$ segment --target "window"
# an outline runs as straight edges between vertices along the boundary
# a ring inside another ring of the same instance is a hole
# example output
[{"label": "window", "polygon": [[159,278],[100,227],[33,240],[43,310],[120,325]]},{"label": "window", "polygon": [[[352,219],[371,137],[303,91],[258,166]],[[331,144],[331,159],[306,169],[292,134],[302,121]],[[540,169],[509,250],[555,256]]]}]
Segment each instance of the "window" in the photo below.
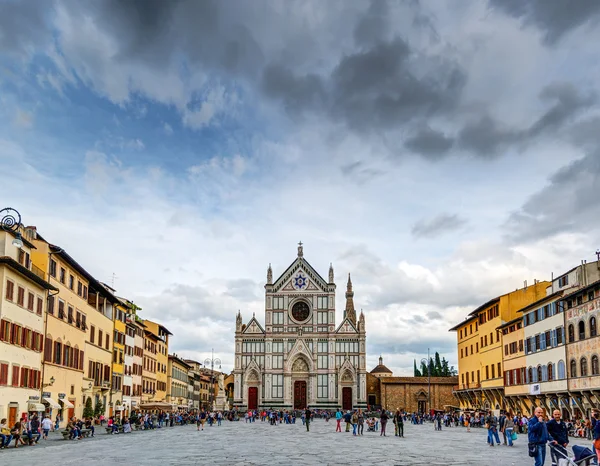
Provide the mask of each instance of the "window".
[{"label": "window", "polygon": [[575,360],[573,358],[570,363],[570,377],[577,377],[577,365]]},{"label": "window", "polygon": [[274,341],[272,344],[272,352],[275,353],[283,353],[283,342],[281,341]]},{"label": "window", "polygon": [[571,323],[568,328],[569,343],[571,343],[575,341],[574,331],[574,327]]},{"label": "window", "polygon": [[90,331],[90,341],[91,343],[95,343],[95,327],[92,325],[91,324]]},{"label": "window", "polygon": [[83,298],[86,299],[88,298],[88,288],[85,284],[83,287]]},{"label": "window", "polygon": [[317,397],[320,398],[328,398],[328,375],[326,374],[320,374],[318,375],[317,376]]},{"label": "window", "polygon": [[110,341],[109,334],[106,334],[105,341],[105,348],[108,350],[110,346]]},{"label": "window", "polygon": [[23,287],[18,287],[17,296],[17,304],[21,306],[24,306],[24,302],[25,290]]},{"label": "window", "polygon": [[37,305],[36,312],[38,315],[42,315],[43,311],[43,300],[41,297],[37,297]]},{"label": "window", "polygon": [[588,375],[588,371],[587,360],[584,356],[580,361],[581,377],[584,377]]},{"label": "window", "polygon": [[282,325],[284,322],[284,313],[282,312],[273,312],[273,324],[276,325]]},{"label": "window", "polygon": [[594,293],[593,291],[589,291],[588,294],[587,299],[588,301],[592,301],[594,298]]},{"label": "window", "polygon": [[52,277],[56,278],[57,262],[52,259],[50,259],[49,266],[49,273]]},{"label": "window", "polygon": [[558,327],[556,330],[556,337],[557,345],[563,344],[564,342],[564,327]]},{"label": "window", "polygon": [[82,296],[83,292],[83,286],[82,282],[78,280],[77,290],[77,294],[80,296]]},{"label": "window", "polygon": [[489,379],[489,366],[486,366],[486,379]]},{"label": "window", "polygon": [[72,306],[68,306],[68,318],[67,316],[68,323],[72,324],[74,321],[74,310]]},{"label": "window", "polygon": [[327,319],[328,313],[326,312],[317,312],[317,324],[327,324],[328,322],[328,317]]},{"label": "window", "polygon": [[75,279],[73,275],[69,275],[69,289],[73,290],[74,288],[74,283]]},{"label": "window", "polygon": [[283,398],[283,375],[281,374],[276,374],[272,375],[272,392],[271,394],[272,398]]},{"label": "window", "polygon": [[599,363],[598,356],[594,355],[591,360],[591,375],[596,376],[596,375],[600,375],[599,367]]},{"label": "window", "polygon": [[61,267],[60,270],[59,281],[63,284],[65,284],[66,275],[66,271],[65,269]]},{"label": "window", "polygon": [[326,296],[318,296],[317,299],[317,309],[328,309],[328,297]]},{"label": "window", "polygon": [[59,365],[62,364],[62,344],[59,342],[55,342],[54,355],[54,363]]},{"label": "window", "polygon": [[282,310],[284,309],[284,297],[273,296],[273,309]]},{"label": "window", "polygon": [[7,321],[3,319],[3,320],[0,321],[0,340],[5,341],[9,341],[10,339],[11,324]]},{"label": "window", "polygon": [[103,338],[103,334],[102,330],[99,329],[98,332],[98,345],[101,346],[102,346]]},{"label": "window", "polygon": [[273,355],[272,357],[273,365],[273,369],[283,369],[283,355]]},{"label": "window", "polygon": [[560,360],[558,363],[558,367],[557,374],[559,380],[565,379],[566,377],[565,370],[565,366],[564,361]]},{"label": "window", "polygon": [[13,364],[12,369],[12,386],[14,387],[18,387],[20,378],[19,376],[20,374],[20,367]]},{"label": "window", "polygon": [[6,288],[6,292],[5,296],[7,300],[12,301],[13,301],[14,297],[14,284],[12,281],[8,280],[7,281]]},{"label": "window", "polygon": [[563,287],[567,285],[568,285],[568,275],[566,275],[564,276],[559,278],[558,283],[559,287]]},{"label": "window", "polygon": [[65,308],[65,302],[59,299],[58,302],[58,318],[60,319],[64,319],[65,317],[65,312],[64,308]]},{"label": "window", "polygon": [[50,314],[54,314],[54,310],[55,300],[54,296],[49,296],[48,299],[48,305],[47,312]]},{"label": "window", "polygon": [[496,378],[495,377],[495,367],[492,363],[491,367],[491,371],[492,379]]},{"label": "window", "polygon": [[590,324],[590,337],[594,337],[597,336],[597,325],[596,318],[591,316],[589,326]]},{"label": "window", "polygon": [[326,355],[318,355],[317,358],[317,368],[320,369],[327,369],[328,367],[328,356]]},{"label": "window", "polygon": [[581,340],[585,339],[585,325],[584,321],[580,321],[578,324],[578,334],[579,340]]},{"label": "window", "polygon": [[461,348],[461,358],[464,358],[464,350],[465,349]]},{"label": "window", "polygon": [[551,333],[550,331],[546,331],[545,334],[545,344],[546,348],[550,348],[554,345],[552,345]]}]

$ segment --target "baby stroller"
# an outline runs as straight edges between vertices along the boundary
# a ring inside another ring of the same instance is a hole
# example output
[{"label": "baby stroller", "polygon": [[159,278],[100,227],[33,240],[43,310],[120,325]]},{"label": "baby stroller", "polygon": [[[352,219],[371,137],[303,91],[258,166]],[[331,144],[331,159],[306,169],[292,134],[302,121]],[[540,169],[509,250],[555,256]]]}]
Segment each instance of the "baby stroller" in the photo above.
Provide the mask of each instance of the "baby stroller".
[{"label": "baby stroller", "polygon": [[557,449],[554,445],[550,444],[550,448],[552,449],[554,453],[559,458],[559,466],[590,466],[595,463],[591,462],[596,458],[596,454],[593,451],[586,447],[580,446],[572,446],[573,453],[573,457],[564,454],[561,450]]}]

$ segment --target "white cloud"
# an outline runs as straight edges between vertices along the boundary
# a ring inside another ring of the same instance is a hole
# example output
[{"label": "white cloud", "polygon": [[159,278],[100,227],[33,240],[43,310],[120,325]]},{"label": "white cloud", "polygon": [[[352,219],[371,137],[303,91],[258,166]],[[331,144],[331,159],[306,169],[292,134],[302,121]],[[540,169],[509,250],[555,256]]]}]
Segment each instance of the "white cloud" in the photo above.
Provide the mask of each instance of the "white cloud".
[{"label": "white cloud", "polygon": [[172,126],[170,124],[165,122],[163,126],[163,130],[166,135],[168,136],[172,135],[174,131],[173,130]]},{"label": "white cloud", "polygon": [[28,129],[32,128],[34,124],[34,118],[33,113],[26,111],[22,109],[17,109],[14,118],[13,123],[18,127]]}]

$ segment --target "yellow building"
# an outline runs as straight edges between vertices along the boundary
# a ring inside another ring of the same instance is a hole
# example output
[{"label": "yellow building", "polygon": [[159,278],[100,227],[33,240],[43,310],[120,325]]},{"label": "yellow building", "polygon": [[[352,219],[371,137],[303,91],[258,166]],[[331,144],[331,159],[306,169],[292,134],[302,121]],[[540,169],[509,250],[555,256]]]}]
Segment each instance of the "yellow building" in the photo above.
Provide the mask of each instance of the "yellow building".
[{"label": "yellow building", "polygon": [[8,425],[12,427],[23,413],[31,414],[45,411],[45,405],[41,404],[42,364],[42,353],[44,342],[47,291],[55,292],[58,290],[47,282],[44,272],[32,264],[30,257],[35,247],[28,239],[21,227],[20,232],[24,237],[18,241],[16,231],[0,231],[0,418],[8,418]]},{"label": "yellow building", "polygon": [[[537,282],[533,285],[502,295],[487,302],[471,312],[466,320],[450,330],[457,331],[458,354],[459,360],[459,385],[455,391],[455,395],[460,399],[462,409],[506,409],[507,404],[504,396],[502,332],[498,329],[502,324],[511,321],[520,316],[517,311],[545,296],[549,281]],[[473,325],[473,334],[469,331]],[[468,380],[471,385],[465,386]]]},{"label": "yellow building", "polygon": [[192,368],[189,364],[175,355],[168,355],[168,379],[167,396],[166,401],[176,408],[188,409],[194,406],[190,403],[194,400],[190,397],[189,388],[189,374]]},{"label": "yellow building", "polygon": [[152,401],[166,401],[168,377],[167,371],[168,365],[168,352],[169,336],[172,335],[170,331],[160,324],[149,320],[144,320],[143,322],[146,327],[146,331],[152,333],[156,338],[156,354],[155,352],[156,364],[155,374],[156,380],[156,384],[154,397]]},{"label": "yellow building", "polygon": [[113,322],[114,326],[113,337],[112,381],[111,386],[111,391],[109,405],[109,415],[118,414],[124,409],[123,398],[124,366],[125,368],[125,350],[126,328],[127,314],[128,308],[123,304],[118,303],[113,308]]},{"label": "yellow building", "polygon": [[514,401],[520,397],[528,395],[528,387],[525,383],[525,365],[524,338],[523,319],[521,314],[516,318],[498,327],[498,329],[502,336],[503,356],[503,372],[504,396],[507,407],[514,414],[526,414],[530,412],[530,406],[524,406],[520,403]]}]

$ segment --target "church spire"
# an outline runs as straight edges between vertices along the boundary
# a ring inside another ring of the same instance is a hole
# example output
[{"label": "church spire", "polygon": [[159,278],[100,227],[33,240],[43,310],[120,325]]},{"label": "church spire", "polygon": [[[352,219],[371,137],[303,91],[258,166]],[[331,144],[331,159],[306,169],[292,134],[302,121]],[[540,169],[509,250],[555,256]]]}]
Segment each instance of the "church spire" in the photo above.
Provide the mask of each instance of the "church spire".
[{"label": "church spire", "polygon": [[270,262],[268,267],[267,274],[267,284],[272,284],[273,279],[273,275],[272,270]]},{"label": "church spire", "polygon": [[301,258],[303,257],[303,243],[300,241],[298,244],[298,257]]},{"label": "church spire", "polygon": [[354,306],[354,300],[353,302],[354,293],[352,287],[351,277],[349,272],[348,277],[346,296],[346,305],[344,313],[345,317],[350,321],[356,326],[356,314]]},{"label": "church spire", "polygon": [[329,284],[333,284],[334,282],[334,270],[332,264],[333,263],[330,263],[329,274]]}]

